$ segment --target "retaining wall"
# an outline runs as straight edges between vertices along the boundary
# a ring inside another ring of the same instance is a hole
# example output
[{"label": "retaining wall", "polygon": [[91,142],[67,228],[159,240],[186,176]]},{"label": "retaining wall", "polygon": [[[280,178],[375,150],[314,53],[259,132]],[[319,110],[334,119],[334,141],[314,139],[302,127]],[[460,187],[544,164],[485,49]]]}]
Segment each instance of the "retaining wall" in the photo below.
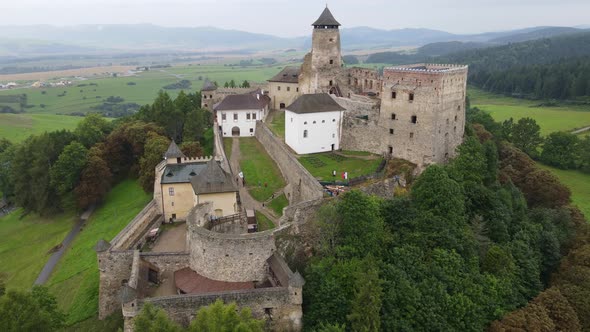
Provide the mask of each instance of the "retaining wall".
[{"label": "retaining wall", "polygon": [[285,189],[291,205],[301,202],[311,200],[320,200],[323,196],[323,188],[319,183],[298,161],[292,154],[281,140],[274,136],[268,127],[262,122],[258,120],[256,130],[256,137],[264,147],[268,153],[278,166],[283,176],[291,186]]}]

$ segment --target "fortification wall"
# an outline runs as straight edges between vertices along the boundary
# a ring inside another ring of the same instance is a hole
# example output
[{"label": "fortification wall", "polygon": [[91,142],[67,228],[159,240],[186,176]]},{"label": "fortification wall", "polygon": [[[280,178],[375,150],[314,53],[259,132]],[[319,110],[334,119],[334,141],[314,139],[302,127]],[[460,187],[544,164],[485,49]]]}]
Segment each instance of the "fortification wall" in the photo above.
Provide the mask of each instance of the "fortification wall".
[{"label": "fortification wall", "polygon": [[233,282],[264,281],[267,274],[267,260],[276,250],[273,230],[258,233],[246,234],[231,234],[215,233],[197,225],[203,225],[203,220],[208,220],[209,216],[213,215],[211,202],[195,206],[189,215],[187,220],[188,228],[187,236],[190,253],[190,266],[192,270],[210,279]]},{"label": "fortification wall", "polygon": [[160,214],[163,214],[162,197],[162,189],[161,182],[162,176],[167,164],[167,160],[162,160],[155,168],[155,175],[154,188],[153,201],[155,202],[157,210],[160,211]]},{"label": "fortification wall", "polygon": [[121,303],[118,297],[121,286],[127,283],[130,277],[133,264],[134,251],[114,251],[108,250],[98,254],[99,278],[99,319],[104,319],[115,311],[121,309]]},{"label": "fortification wall", "polygon": [[296,331],[301,329],[301,306],[290,304],[289,288],[283,287],[278,288],[263,288],[245,291],[237,291],[203,295],[187,295],[151,298],[138,301],[138,312],[142,308],[144,304],[149,302],[165,311],[171,319],[184,326],[187,326],[195,315],[198,308],[209,305],[220,299],[225,303],[235,302],[240,307],[247,307],[251,309],[253,316],[259,319],[269,319],[268,315],[272,315],[273,322],[281,327],[274,330],[281,331]]},{"label": "fortification wall", "polygon": [[158,209],[158,205],[153,199],[111,242],[113,250],[126,250],[134,248],[142,244],[149,229],[153,227],[158,227],[162,220],[161,214]]},{"label": "fortification wall", "polygon": [[160,273],[169,272],[174,272],[189,266],[189,252],[181,253],[171,253],[151,252],[148,253],[141,253],[140,255],[141,259],[153,265],[159,269]]},{"label": "fortification wall", "polygon": [[323,188],[319,183],[297,160],[291,153],[282,141],[275,137],[267,126],[261,122],[257,122],[256,137],[264,147],[268,153],[278,166],[283,176],[290,185],[286,192],[291,204],[295,204],[303,201],[312,200],[317,200],[323,198]]},{"label": "fortification wall", "polygon": [[381,89],[381,79],[378,72],[376,70],[372,69],[356,67],[353,67],[346,70],[347,78],[347,84],[350,89],[356,93],[368,93],[366,92],[380,93]]}]

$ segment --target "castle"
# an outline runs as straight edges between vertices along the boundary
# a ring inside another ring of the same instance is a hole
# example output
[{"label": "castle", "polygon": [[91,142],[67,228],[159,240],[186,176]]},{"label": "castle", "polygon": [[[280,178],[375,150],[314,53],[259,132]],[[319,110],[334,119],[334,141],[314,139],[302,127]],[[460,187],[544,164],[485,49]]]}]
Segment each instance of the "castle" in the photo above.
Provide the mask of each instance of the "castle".
[{"label": "castle", "polygon": [[[176,322],[187,325],[200,307],[213,303],[217,299],[252,308],[254,316],[265,319],[270,329],[278,331],[299,331],[302,327],[302,292],[305,282],[300,274],[291,270],[285,260],[292,252],[289,247],[302,244],[288,242],[302,231],[323,203],[324,188],[299,162],[293,153],[312,153],[339,149],[371,152],[389,158],[405,159],[423,168],[432,163],[443,163],[453,156],[464,135],[467,66],[422,64],[384,68],[383,74],[367,68],[346,68],[342,60],[339,24],[327,7],[313,25],[312,49],[300,67],[287,67],[255,90],[219,88],[207,81],[202,90],[202,107],[215,112],[215,157],[187,158],[173,142],[155,170],[154,199],[111,241],[102,240],[95,246],[100,274],[99,291],[99,318],[103,319],[116,310],[122,310],[126,332],[134,331],[133,319],[147,302],[162,309]],[[222,136],[255,136],[275,162],[287,184],[283,190],[289,202],[275,229],[256,233],[249,233],[248,218],[233,180],[238,175],[230,167],[223,148]],[[277,139],[264,122],[269,108],[285,110],[286,140]],[[160,237],[151,251],[143,249],[164,222],[176,222],[180,237]],[[393,195],[396,182],[386,178],[360,190],[384,196]],[[241,94],[224,102],[225,97]]]},{"label": "castle", "polygon": [[[307,94],[329,93],[346,111],[340,129],[340,149],[369,152],[395,158],[405,159],[423,168],[434,163],[444,163],[454,156],[457,148],[462,142],[465,122],[465,102],[468,66],[459,65],[421,64],[386,67],[381,75],[375,70],[358,67],[346,68],[342,59],[340,25],[327,7],[313,24],[312,47],[300,67],[286,67],[279,73],[268,80],[268,85],[259,87],[267,92],[272,109],[287,109],[300,97]],[[219,103],[226,95],[244,93],[238,89],[218,88],[207,82],[202,91],[203,107],[213,110],[213,103]]]}]

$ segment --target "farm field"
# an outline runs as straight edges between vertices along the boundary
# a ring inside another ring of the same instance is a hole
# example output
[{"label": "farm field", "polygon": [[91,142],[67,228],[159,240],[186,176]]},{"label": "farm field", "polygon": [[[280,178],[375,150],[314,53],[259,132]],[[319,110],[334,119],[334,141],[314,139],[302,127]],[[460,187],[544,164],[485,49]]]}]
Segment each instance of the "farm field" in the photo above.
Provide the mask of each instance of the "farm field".
[{"label": "farm field", "polygon": [[241,157],[240,164],[241,171],[245,174],[246,185],[253,198],[261,202],[267,200],[274,193],[286,185],[280,171],[275,163],[267,153],[263,146],[254,138],[247,138],[241,137],[239,141]]},{"label": "farm field", "polygon": [[[361,153],[361,156],[355,156],[353,152],[347,152],[348,156],[331,152],[310,155],[298,156],[299,161],[311,174],[319,180],[328,181],[342,181],[342,173],[348,172],[348,179],[370,174],[375,172],[382,160],[381,157],[374,155],[367,156],[365,153]],[[334,169],[336,172],[336,177],[331,176]]]},{"label": "farm field", "polygon": [[535,101],[506,97],[486,92],[469,86],[468,93],[472,107],[477,107],[490,113],[496,121],[503,121],[513,117],[516,122],[519,118],[528,117],[535,119],[540,126],[542,135],[547,135],[552,132],[559,131],[571,131],[575,129],[590,126],[590,106],[583,106],[567,105],[551,107],[543,107],[537,106],[543,101]]},{"label": "farm field", "polygon": [[572,201],[584,214],[589,221],[590,219],[590,174],[586,174],[575,170],[563,170],[537,163],[542,168],[548,170],[558,177],[563,184],[570,188],[572,195]]},{"label": "farm field", "polygon": [[58,264],[47,285],[52,293],[57,297],[59,306],[68,314],[67,321],[68,325],[82,321],[97,315],[98,305],[98,293],[99,277],[96,254],[93,248],[100,239],[110,240],[132,220],[135,216],[151,199],[150,195],[144,193],[136,180],[126,180],[113,188],[107,197],[104,204],[95,211],[80,234],[75,239]]},{"label": "farm field", "polygon": [[79,117],[50,114],[28,114],[0,114],[0,138],[6,138],[11,141],[18,142],[25,140],[29,136],[35,134],[40,134],[46,131],[53,131],[63,129],[73,130],[76,126],[83,118]]},{"label": "farm field", "polygon": [[63,240],[74,224],[75,220],[74,212],[48,218],[41,217],[35,214],[29,214],[21,218],[23,210],[18,209],[0,219],[0,272],[0,276],[5,281],[7,289],[26,289],[30,288],[50,256],[49,251]]}]

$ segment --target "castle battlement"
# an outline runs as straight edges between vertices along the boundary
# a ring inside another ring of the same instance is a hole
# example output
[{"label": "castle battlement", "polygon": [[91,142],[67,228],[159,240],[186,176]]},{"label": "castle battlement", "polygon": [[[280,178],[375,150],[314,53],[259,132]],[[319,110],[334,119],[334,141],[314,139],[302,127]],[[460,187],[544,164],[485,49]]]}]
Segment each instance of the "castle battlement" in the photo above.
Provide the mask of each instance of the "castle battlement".
[{"label": "castle battlement", "polygon": [[450,64],[414,64],[410,65],[405,65],[390,67],[385,67],[383,71],[396,72],[406,72],[425,73],[429,73],[436,74],[443,73],[458,72],[463,71],[468,69],[468,65]]}]

